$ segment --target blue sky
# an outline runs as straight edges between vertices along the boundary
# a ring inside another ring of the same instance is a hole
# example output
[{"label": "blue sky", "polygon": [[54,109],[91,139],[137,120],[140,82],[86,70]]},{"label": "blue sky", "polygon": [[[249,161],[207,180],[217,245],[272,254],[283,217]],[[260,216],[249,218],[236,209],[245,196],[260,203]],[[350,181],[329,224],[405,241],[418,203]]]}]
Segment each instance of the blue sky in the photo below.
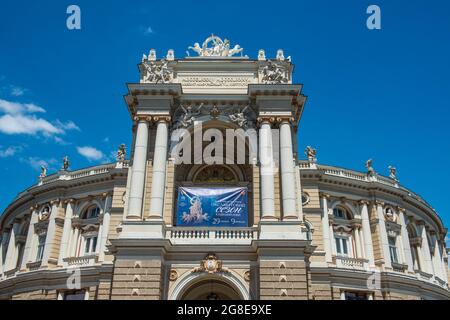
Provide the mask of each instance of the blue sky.
[{"label": "blue sky", "polygon": [[[109,161],[120,143],[131,144],[131,123],[123,98],[126,91],[125,83],[138,81],[137,65],[143,53],[155,48],[159,57],[165,55],[168,49],[174,48],[176,57],[184,57],[187,47],[195,42],[201,42],[212,33],[240,44],[249,57],[256,57],[258,49],[265,48],[267,57],[274,57],[278,48],[283,48],[286,56],[291,55],[295,66],[295,82],[304,83],[304,92],[308,97],[299,132],[299,150],[311,145],[317,147],[319,162],[364,171],[364,161],[373,157],[375,169],[382,174],[388,174],[388,165],[396,165],[401,183],[424,197],[440,213],[446,224],[450,226],[450,214],[447,208],[450,154],[449,142],[450,42],[450,3],[446,1],[364,1],[360,0],[322,1],[284,1],[277,7],[273,1],[248,3],[230,0],[218,3],[144,1],[18,1],[1,2],[0,8],[0,172],[3,182],[0,186],[0,212],[21,191],[37,181],[40,163],[47,163],[50,173],[60,168],[62,156],[68,154],[74,169]],[[366,29],[366,9],[372,3],[381,7],[382,30]],[[66,28],[66,9],[72,3],[81,7],[81,30],[71,31]]]}]

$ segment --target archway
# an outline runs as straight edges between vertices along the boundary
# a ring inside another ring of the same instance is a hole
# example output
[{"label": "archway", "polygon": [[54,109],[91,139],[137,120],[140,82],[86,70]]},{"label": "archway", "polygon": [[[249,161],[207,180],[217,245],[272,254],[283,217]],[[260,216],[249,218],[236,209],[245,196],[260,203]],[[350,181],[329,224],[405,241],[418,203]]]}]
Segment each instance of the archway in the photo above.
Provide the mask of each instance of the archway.
[{"label": "archway", "polygon": [[168,297],[171,300],[249,300],[250,297],[248,285],[237,275],[231,271],[230,272],[210,274],[208,273],[188,273],[179,278],[173,285],[172,290],[170,290]]},{"label": "archway", "polygon": [[182,294],[179,299],[182,300],[240,300],[242,299],[239,294],[233,286],[224,281],[217,279],[204,279],[189,286]]}]

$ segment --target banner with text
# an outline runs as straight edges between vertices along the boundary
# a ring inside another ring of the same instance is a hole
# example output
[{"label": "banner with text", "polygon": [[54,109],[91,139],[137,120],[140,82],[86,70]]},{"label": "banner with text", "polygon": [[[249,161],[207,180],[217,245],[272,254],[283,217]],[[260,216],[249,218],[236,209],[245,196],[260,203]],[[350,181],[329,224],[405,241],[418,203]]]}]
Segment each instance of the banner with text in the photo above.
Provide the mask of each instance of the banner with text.
[{"label": "banner with text", "polygon": [[178,187],[178,194],[176,221],[177,226],[199,226],[238,227],[248,227],[248,191],[246,187],[213,187],[209,188],[191,187]]}]

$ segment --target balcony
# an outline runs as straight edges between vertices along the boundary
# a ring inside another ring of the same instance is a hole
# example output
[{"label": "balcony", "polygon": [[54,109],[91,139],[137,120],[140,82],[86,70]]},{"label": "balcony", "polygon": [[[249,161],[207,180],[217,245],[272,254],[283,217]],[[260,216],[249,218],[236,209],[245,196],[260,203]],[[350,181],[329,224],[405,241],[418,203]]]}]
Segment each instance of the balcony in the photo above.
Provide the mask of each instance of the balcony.
[{"label": "balcony", "polygon": [[336,256],[334,257],[336,265],[338,268],[342,268],[356,270],[363,270],[363,271],[368,269],[368,260],[360,258],[356,258],[341,256]]},{"label": "balcony", "polygon": [[194,244],[209,245],[213,244],[230,245],[234,244],[243,245],[250,245],[253,240],[257,240],[258,236],[258,232],[256,228],[215,228],[207,227],[203,228],[199,227],[194,228],[184,227],[171,227],[166,230],[166,239],[168,239],[174,244]]},{"label": "balcony", "polygon": [[88,255],[77,257],[72,257],[64,258],[63,260],[69,267],[72,266],[82,267],[83,266],[89,266],[93,265],[98,262],[98,257],[97,253],[92,255]]}]

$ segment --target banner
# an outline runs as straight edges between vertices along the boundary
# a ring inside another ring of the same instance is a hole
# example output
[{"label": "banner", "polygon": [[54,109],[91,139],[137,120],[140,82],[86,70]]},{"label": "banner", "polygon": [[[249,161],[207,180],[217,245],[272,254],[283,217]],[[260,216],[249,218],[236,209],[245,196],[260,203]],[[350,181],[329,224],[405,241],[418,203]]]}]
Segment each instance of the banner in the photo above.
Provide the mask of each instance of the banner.
[{"label": "banner", "polygon": [[222,188],[220,187],[202,188],[198,187],[178,187],[178,195],[176,219],[177,226],[189,226],[246,227],[248,226],[248,191],[246,187],[235,187],[231,188],[227,187]]}]

